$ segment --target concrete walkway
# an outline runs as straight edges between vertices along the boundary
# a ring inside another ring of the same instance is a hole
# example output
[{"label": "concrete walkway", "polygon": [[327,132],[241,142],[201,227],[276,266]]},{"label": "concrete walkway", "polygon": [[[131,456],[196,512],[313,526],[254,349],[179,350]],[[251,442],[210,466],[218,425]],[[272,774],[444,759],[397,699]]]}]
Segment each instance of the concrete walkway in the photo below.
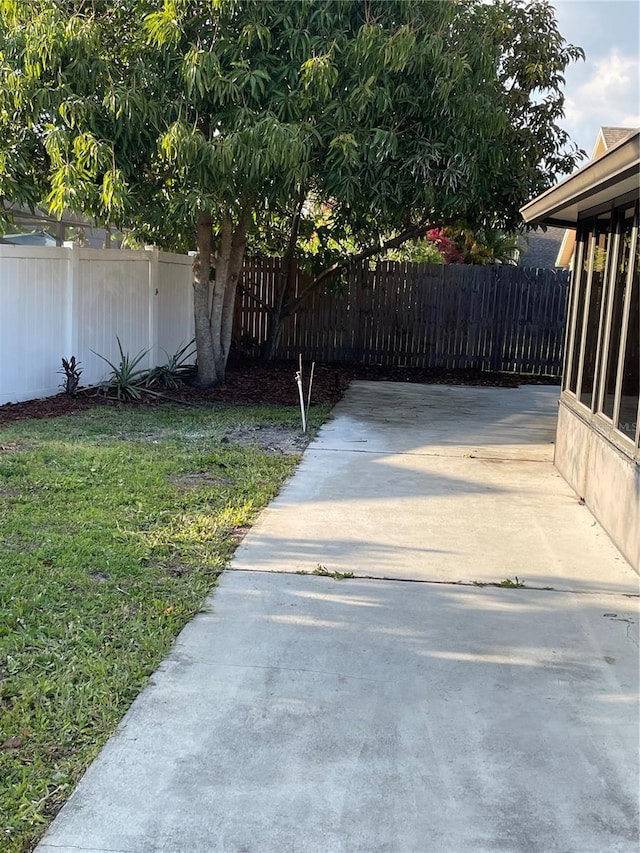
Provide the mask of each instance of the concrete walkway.
[{"label": "concrete walkway", "polygon": [[[285,489],[245,540],[203,614],[192,621],[54,823],[38,850],[126,853],[500,853],[636,853],[638,846],[638,578],[551,465],[557,389],[530,387],[517,390],[355,383]],[[357,576],[343,580],[309,574],[319,566]],[[525,588],[482,586],[518,576]]]}]

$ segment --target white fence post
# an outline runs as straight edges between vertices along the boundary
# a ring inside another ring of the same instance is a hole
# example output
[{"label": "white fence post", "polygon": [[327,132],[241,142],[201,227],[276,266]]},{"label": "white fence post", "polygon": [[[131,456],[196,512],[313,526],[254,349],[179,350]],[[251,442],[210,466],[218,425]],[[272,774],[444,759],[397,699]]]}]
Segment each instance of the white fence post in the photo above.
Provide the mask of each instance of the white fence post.
[{"label": "white fence post", "polygon": [[153,368],[159,365],[160,361],[159,354],[158,329],[158,313],[159,279],[158,275],[159,255],[159,251],[157,247],[153,246],[145,246],[149,267],[149,324],[148,328],[149,342],[149,351],[150,367]]},{"label": "white fence post", "polygon": [[66,290],[66,341],[67,351],[65,357],[78,356],[76,351],[78,339],[78,331],[77,292],[79,280],[79,258],[80,247],[73,243],[65,247],[68,254],[68,260]]}]

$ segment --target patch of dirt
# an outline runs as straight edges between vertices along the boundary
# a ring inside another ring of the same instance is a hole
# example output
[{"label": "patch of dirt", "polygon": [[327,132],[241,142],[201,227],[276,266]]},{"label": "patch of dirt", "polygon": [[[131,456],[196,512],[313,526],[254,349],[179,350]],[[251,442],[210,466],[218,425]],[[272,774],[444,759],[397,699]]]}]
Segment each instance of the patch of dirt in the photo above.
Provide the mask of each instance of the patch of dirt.
[{"label": "patch of dirt", "polygon": [[166,572],[168,576],[178,578],[183,577],[192,573],[194,569],[178,561],[173,561],[166,566]]},{"label": "patch of dirt", "polygon": [[92,580],[99,584],[106,583],[109,579],[109,575],[102,571],[96,570],[88,573]]},{"label": "patch of dirt", "polygon": [[21,492],[19,489],[10,487],[0,486],[0,498],[11,498],[20,496]]},{"label": "patch of dirt", "polygon": [[0,452],[9,453],[16,453],[25,452],[28,448],[27,444],[22,442],[4,442],[0,444]]},{"label": "patch of dirt", "polygon": [[[379,365],[350,365],[330,363],[316,364],[312,394],[312,404],[328,403],[332,405],[339,401],[353,379],[418,383],[505,387],[517,387],[522,384],[558,385],[560,380],[554,377],[519,376],[514,374],[485,372],[478,370],[396,367],[386,367]],[[298,367],[296,362],[262,362],[243,359],[229,365],[225,384],[221,388],[204,390],[186,386],[167,395],[166,400],[193,405],[209,405],[219,402],[241,405],[271,404],[297,407],[299,403],[298,392],[295,376]],[[0,425],[25,418],[47,418],[89,409],[98,405],[119,406],[124,404],[99,395],[94,390],[80,391],[75,398],[60,394],[47,398],[0,406]],[[304,446],[286,451],[287,442],[283,436],[272,436],[271,444],[277,449],[273,452],[301,452]],[[161,398],[152,397],[125,405],[146,405],[156,407],[163,404]],[[306,391],[310,365],[305,363],[304,387]],[[149,436],[147,440],[154,441],[155,436]]]},{"label": "patch of dirt", "polygon": [[37,550],[41,547],[41,543],[34,541],[33,539],[29,540],[25,539],[24,536],[16,532],[10,532],[5,535],[3,542],[3,548],[7,551],[16,551],[24,554],[33,552]]},{"label": "patch of dirt", "polygon": [[240,544],[251,529],[251,525],[242,525],[233,529],[231,533],[231,538],[236,544]]},{"label": "patch of dirt", "polygon": [[10,737],[0,744],[0,751],[5,751],[9,753],[19,751],[23,744],[21,739],[18,737]]},{"label": "patch of dirt", "polygon": [[157,444],[165,438],[165,433],[150,433],[140,437],[139,440],[146,442],[151,443]]},{"label": "patch of dirt", "polygon": [[246,447],[256,446],[267,453],[283,455],[302,455],[310,440],[309,436],[303,435],[297,430],[281,426],[259,426],[240,427],[227,431],[223,437],[222,442],[236,443]]}]

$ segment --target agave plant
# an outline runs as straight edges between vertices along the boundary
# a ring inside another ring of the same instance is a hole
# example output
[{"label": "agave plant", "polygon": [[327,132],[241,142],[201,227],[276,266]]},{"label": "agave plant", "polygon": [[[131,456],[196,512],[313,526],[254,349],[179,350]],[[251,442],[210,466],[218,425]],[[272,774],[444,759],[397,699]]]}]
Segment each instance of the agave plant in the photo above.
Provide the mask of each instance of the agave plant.
[{"label": "agave plant", "polygon": [[109,365],[111,372],[103,386],[114,392],[118,400],[140,400],[143,393],[155,394],[156,392],[150,391],[145,385],[149,370],[137,368],[150,350],[142,350],[132,357],[123,350],[119,336],[117,339],[120,356],[120,363],[116,365],[104,356],[92,350],[92,352]]},{"label": "agave plant", "polygon": [[166,352],[167,360],[165,364],[155,367],[147,376],[145,381],[146,387],[158,386],[165,390],[174,390],[180,387],[186,378],[193,373],[194,367],[189,361],[195,353],[195,342],[192,340],[172,355]]}]

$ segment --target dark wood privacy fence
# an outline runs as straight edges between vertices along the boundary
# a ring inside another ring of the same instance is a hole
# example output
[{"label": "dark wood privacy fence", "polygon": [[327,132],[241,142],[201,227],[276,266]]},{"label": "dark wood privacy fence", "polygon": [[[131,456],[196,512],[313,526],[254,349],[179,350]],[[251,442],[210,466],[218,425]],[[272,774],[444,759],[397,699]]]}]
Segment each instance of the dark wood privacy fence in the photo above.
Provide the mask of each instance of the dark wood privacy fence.
[{"label": "dark wood privacy fence", "polygon": [[[565,316],[569,277],[568,271],[542,270],[503,266],[434,265],[380,262],[372,270],[366,262],[353,269],[342,292],[312,291],[296,314],[286,319],[277,354],[278,358],[335,361],[423,367],[469,368],[557,375],[561,374]],[[281,264],[279,259],[251,259],[244,268],[236,305],[234,339],[240,351],[257,356],[267,336],[270,319],[266,306],[273,306]],[[295,277],[294,293],[301,292],[310,279],[299,272]]]}]

